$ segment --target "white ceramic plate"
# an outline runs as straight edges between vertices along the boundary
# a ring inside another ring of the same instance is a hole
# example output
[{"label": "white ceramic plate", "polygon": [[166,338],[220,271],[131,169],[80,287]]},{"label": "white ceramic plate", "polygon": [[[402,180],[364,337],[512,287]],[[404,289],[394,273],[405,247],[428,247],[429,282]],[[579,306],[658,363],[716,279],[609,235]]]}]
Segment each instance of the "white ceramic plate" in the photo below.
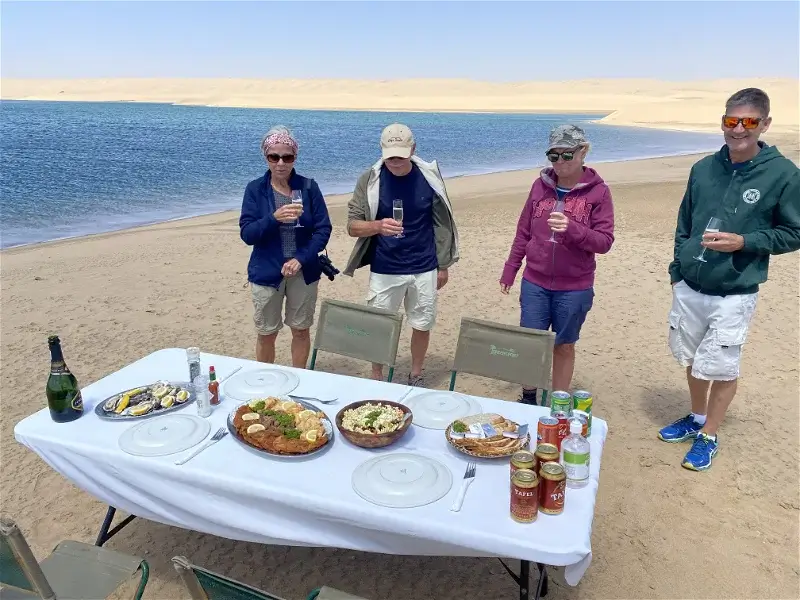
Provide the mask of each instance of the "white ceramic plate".
[{"label": "white ceramic plate", "polygon": [[446,466],[432,458],[418,454],[406,453],[392,453],[378,456],[363,463],[354,470],[352,478],[352,485],[355,492],[364,499],[376,505],[391,508],[409,508],[427,505],[437,501],[446,495],[452,487],[452,474]]},{"label": "white ceramic plate", "polygon": [[444,430],[454,421],[466,416],[483,412],[480,404],[471,397],[454,392],[435,390],[411,395],[402,402],[413,411],[413,424],[425,428]]},{"label": "white ceramic plate", "polygon": [[198,416],[174,413],[147,420],[129,428],[119,437],[119,446],[123,451],[136,456],[153,457],[174,454],[190,448],[201,442],[208,436],[211,427],[209,421]]},{"label": "white ceramic plate", "polygon": [[223,382],[222,391],[225,396],[242,402],[248,401],[252,399],[270,396],[286,396],[299,385],[299,378],[293,372],[275,367],[265,367],[241,371]]}]

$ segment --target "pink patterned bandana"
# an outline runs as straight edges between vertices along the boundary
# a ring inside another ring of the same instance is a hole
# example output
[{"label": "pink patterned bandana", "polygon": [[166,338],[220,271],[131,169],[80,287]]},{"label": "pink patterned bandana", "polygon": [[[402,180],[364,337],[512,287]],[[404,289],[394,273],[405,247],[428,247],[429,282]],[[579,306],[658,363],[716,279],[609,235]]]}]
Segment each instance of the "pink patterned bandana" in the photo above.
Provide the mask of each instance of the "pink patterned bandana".
[{"label": "pink patterned bandana", "polygon": [[283,144],[291,147],[296,155],[298,151],[298,144],[291,136],[284,132],[277,132],[265,138],[262,143],[261,147],[263,155],[266,157],[270,147],[279,144]]}]

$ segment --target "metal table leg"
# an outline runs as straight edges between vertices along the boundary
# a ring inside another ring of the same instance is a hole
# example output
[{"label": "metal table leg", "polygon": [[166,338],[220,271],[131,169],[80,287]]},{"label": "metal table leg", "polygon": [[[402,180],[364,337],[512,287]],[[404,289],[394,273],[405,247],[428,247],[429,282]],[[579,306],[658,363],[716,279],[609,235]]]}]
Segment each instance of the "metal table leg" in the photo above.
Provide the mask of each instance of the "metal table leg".
[{"label": "metal table leg", "polygon": [[95,544],[97,546],[101,546],[128,524],[136,518],[135,514],[127,517],[114,527],[109,530],[114,518],[116,511],[116,507],[109,506]]},{"label": "metal table leg", "polygon": [[[501,563],[511,577],[519,585],[519,600],[530,600],[530,561],[520,561],[520,571],[519,576],[515,573],[507,566],[503,560],[499,559]],[[534,597],[534,600],[539,600],[547,595],[547,574],[545,565],[536,563],[539,574],[538,581]]]}]

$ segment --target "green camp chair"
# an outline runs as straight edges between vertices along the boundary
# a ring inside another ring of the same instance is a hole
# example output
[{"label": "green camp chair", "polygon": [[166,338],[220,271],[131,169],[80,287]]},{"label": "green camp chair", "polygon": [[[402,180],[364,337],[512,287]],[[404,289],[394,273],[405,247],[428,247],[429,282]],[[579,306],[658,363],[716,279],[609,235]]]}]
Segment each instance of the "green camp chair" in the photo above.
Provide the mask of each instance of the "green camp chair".
[{"label": "green camp chair", "polygon": [[518,384],[528,389],[542,389],[542,405],[546,405],[547,397],[551,382],[552,359],[555,336],[553,332],[520,327],[469,318],[462,318],[456,353],[452,368],[449,390],[454,391],[457,373],[462,372]]},{"label": "green camp chair", "polygon": [[385,310],[342,301],[325,299],[322,303],[309,369],[314,370],[319,349],[325,351],[356,359],[382,364],[389,367],[388,381],[392,382],[403,320],[402,315]]},{"label": "green camp chair", "polygon": [[[283,600],[282,598],[192,564],[184,556],[177,556],[172,559],[174,567],[179,574],[190,595],[192,600]],[[313,591],[308,595],[308,600],[367,600],[328,587],[324,587]]]},{"label": "green camp chair", "polygon": [[74,541],[64,541],[58,544],[51,554],[38,564],[21,531],[11,519],[0,518],[0,597],[4,600],[40,599],[47,600],[68,600],[105,599],[140,570],[141,576],[134,600],[141,600],[149,575],[149,567],[145,560],[96,546]]}]

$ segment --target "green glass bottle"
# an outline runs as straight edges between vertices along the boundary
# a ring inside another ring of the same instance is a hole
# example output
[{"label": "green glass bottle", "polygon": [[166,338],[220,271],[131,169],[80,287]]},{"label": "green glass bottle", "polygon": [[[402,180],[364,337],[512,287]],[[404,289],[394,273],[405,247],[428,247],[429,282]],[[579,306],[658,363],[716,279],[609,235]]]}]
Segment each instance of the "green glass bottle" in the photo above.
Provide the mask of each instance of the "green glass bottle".
[{"label": "green glass bottle", "polygon": [[57,422],[70,422],[80,417],[83,413],[83,406],[81,392],[76,379],[67,366],[64,360],[59,338],[58,336],[49,336],[48,341],[51,357],[51,370],[47,381],[46,390],[48,405],[52,419]]}]

